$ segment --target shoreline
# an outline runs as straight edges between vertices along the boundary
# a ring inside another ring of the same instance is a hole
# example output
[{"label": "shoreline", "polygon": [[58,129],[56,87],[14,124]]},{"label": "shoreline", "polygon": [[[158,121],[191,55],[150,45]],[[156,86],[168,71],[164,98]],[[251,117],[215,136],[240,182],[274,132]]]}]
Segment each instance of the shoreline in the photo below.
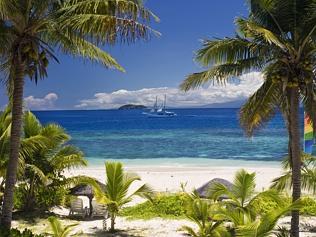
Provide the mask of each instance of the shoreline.
[{"label": "shoreline", "polygon": [[136,159],[103,159],[90,157],[86,157],[88,163],[87,167],[91,167],[95,168],[104,167],[105,161],[112,161],[124,163],[124,167],[159,167],[186,168],[184,167],[192,168],[215,167],[233,167],[237,166],[250,167],[259,167],[257,166],[266,167],[271,167],[280,168],[281,164],[281,160],[272,161],[266,160],[257,160],[235,159],[224,159],[202,158],[201,157],[195,158],[186,157],[180,158],[158,158]]},{"label": "shoreline", "polygon": [[[165,159],[162,161],[169,161],[162,163],[156,161],[159,159],[152,159],[126,160],[114,160],[123,162],[126,171],[136,173],[141,177],[142,181],[138,182],[138,186],[141,183],[147,183],[157,191],[162,192],[176,192],[181,190],[181,184],[185,184],[186,190],[190,191],[201,186],[212,179],[217,178],[227,179],[228,181],[233,182],[234,176],[237,171],[241,169],[256,173],[256,190],[261,191],[268,188],[270,185],[272,180],[282,174],[281,162],[250,161],[240,160],[225,160],[195,159],[195,162],[185,163],[180,164],[179,161],[185,160],[181,158],[181,160],[177,160],[177,162],[168,162],[172,159]],[[101,164],[92,163],[86,167],[70,170],[66,172],[66,176],[85,175],[95,178],[101,182],[105,182],[105,177],[104,160]],[[140,160],[146,162],[139,164]],[[197,161],[203,161],[202,163]]]}]

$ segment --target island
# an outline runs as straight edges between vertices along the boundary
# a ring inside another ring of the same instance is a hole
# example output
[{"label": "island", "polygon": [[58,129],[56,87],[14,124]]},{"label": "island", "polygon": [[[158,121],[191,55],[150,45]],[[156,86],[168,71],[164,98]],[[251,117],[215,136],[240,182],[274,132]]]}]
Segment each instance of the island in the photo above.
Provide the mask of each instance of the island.
[{"label": "island", "polygon": [[130,104],[126,104],[126,105],[121,106],[117,109],[121,110],[125,110],[138,109],[146,109],[147,107],[143,105]]}]

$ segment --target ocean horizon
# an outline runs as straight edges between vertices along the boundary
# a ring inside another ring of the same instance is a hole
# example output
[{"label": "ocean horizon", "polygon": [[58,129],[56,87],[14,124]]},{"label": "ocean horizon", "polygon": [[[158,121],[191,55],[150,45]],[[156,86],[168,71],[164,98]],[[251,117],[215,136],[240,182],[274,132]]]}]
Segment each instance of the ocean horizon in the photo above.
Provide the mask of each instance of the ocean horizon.
[{"label": "ocean horizon", "polygon": [[177,113],[177,117],[167,118],[149,118],[142,114],[142,110],[69,110],[47,111],[33,111],[43,124],[52,122],[63,126],[72,138],[70,143],[79,147],[84,153],[90,164],[100,164],[107,160],[120,160],[132,164],[168,164],[181,165],[188,164],[203,165],[212,160],[219,165],[223,163],[233,165],[237,162],[226,162],[230,161],[279,162],[287,153],[287,145],[288,141],[287,134],[281,114],[276,114],[271,121],[251,138],[246,137],[239,124],[238,117],[239,109],[225,108],[221,109],[215,108],[196,108],[192,109],[172,109]]}]

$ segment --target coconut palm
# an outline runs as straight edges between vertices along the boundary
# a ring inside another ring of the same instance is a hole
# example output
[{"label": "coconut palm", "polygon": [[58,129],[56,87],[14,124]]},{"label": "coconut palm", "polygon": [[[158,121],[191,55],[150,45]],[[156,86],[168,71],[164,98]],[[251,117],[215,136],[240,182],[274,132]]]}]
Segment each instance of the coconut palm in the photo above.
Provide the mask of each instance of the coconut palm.
[{"label": "coconut palm", "polygon": [[[6,175],[6,169],[9,157],[9,144],[11,132],[11,112],[10,107],[6,107],[4,111],[0,115],[0,176],[2,180],[0,184],[0,191],[4,192],[4,186]],[[30,156],[34,152],[48,144],[49,140],[48,138],[38,134],[35,136],[27,137],[23,136],[21,140],[21,148],[19,154],[19,172],[20,174],[24,171],[25,167],[25,161],[26,157]]]},{"label": "coconut palm", "polygon": [[71,233],[78,224],[73,224],[65,226],[63,226],[59,220],[56,217],[50,216],[48,219],[51,232],[53,233],[49,236],[57,237],[80,236],[82,235],[80,234],[71,234]]},{"label": "coconut palm", "polygon": [[[302,154],[302,159],[301,157],[302,162],[301,171],[302,174],[301,179],[301,185],[302,189],[312,193],[316,195],[316,158],[308,154]],[[281,176],[276,178],[272,181],[272,185],[271,188],[276,188],[276,189],[281,191],[286,190],[290,190],[292,187],[292,174],[290,162],[288,155],[282,162],[282,164],[284,172]]]},{"label": "coconut palm", "polygon": [[[57,182],[60,189],[63,185],[67,185],[73,181],[79,182],[79,177],[65,178],[63,175],[63,170],[87,165],[86,161],[83,157],[83,153],[77,148],[70,145],[66,145],[70,138],[66,133],[62,127],[54,124],[48,124],[44,126],[39,122],[35,115],[27,111],[23,117],[23,125],[19,163],[19,168],[18,177],[20,188],[23,186],[24,197],[23,200],[23,210],[32,210],[37,207],[36,198],[37,189],[45,187],[48,189],[54,186]],[[5,168],[8,160],[9,152],[9,144],[11,117],[9,108],[0,116],[0,120],[4,122],[0,126],[0,137],[1,155],[0,164],[1,176],[5,181]],[[4,181],[2,181],[0,187],[0,192],[3,191],[3,187]]]},{"label": "coconut palm", "polygon": [[[293,0],[289,1],[267,0],[248,0],[250,11],[248,18],[237,18],[235,22],[237,27],[237,35],[232,38],[205,40],[202,48],[197,52],[196,60],[207,70],[189,75],[181,85],[182,89],[186,91],[197,87],[208,82],[224,84],[231,79],[252,71],[261,71],[264,79],[263,84],[248,100],[241,109],[240,116],[241,125],[249,136],[253,135],[254,131],[264,125],[274,114],[278,108],[284,113],[289,134],[289,155],[291,159],[293,185],[292,198],[294,203],[301,195],[300,149],[299,110],[300,97],[304,105],[306,112],[316,124],[315,90],[314,69],[315,63],[314,59],[316,28],[315,5],[313,0]],[[292,214],[291,227],[292,236],[299,237],[299,212],[295,210]]]},{"label": "coconut palm", "polygon": [[22,112],[24,81],[27,76],[36,83],[47,76],[47,67],[50,60],[58,61],[54,52],[56,50],[69,55],[82,57],[93,62],[99,63],[107,67],[112,67],[120,70],[124,70],[111,56],[98,47],[105,45],[112,45],[118,42],[133,42],[138,39],[147,39],[152,31],[146,25],[153,16],[138,0],[67,0],[63,1],[53,0],[19,0],[15,1],[7,0],[2,0],[0,4],[0,43],[4,46],[0,50],[1,70],[5,76],[5,80],[12,102],[12,124],[10,140],[10,155],[7,167],[3,209],[2,214],[2,226],[10,228],[11,224],[14,188],[16,181],[22,123]]},{"label": "coconut palm", "polygon": [[66,178],[63,175],[64,170],[67,169],[79,167],[88,165],[83,156],[83,153],[77,148],[71,145],[66,144],[70,139],[69,135],[65,132],[63,128],[54,124],[48,124],[43,126],[31,112],[27,112],[24,114],[23,125],[23,131],[24,139],[32,139],[33,137],[40,136],[46,138],[47,141],[45,146],[41,147],[24,157],[23,173],[17,177],[19,178],[20,184],[24,184],[25,197],[24,200],[24,209],[30,211],[37,207],[36,198],[36,193],[38,189],[44,187],[47,189],[51,187],[58,186],[61,188],[72,180],[78,177]]},{"label": "coconut palm", "polygon": [[106,186],[105,190],[104,190],[96,184],[93,184],[95,191],[95,196],[98,202],[106,205],[110,214],[111,224],[110,231],[115,231],[115,220],[119,211],[122,207],[124,205],[130,202],[135,195],[145,198],[151,199],[151,195],[153,194],[153,190],[147,185],[143,184],[135,190],[131,191],[130,187],[135,181],[139,181],[141,180],[139,176],[135,174],[131,173],[126,173],[123,169],[122,163],[118,162],[105,162],[106,178]]}]

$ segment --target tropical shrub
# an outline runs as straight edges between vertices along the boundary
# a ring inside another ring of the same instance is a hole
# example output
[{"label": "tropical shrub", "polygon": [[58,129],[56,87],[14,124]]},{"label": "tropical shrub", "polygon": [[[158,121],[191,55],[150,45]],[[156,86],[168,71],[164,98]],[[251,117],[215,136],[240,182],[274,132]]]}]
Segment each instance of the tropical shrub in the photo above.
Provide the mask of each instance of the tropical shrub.
[{"label": "tropical shrub", "polygon": [[[228,188],[222,184],[218,183],[211,187],[210,192],[210,198],[216,201],[220,196],[224,195],[228,197],[228,201],[218,202],[220,208],[217,209],[216,216],[217,220],[227,221],[230,222],[229,227],[233,236],[254,237],[268,237],[275,233],[275,228],[279,219],[283,216],[288,214],[294,210],[299,210],[301,207],[301,203],[297,202],[293,203],[276,190],[269,190],[255,194],[255,173],[249,173],[244,170],[241,170],[236,173],[232,188]],[[266,206],[261,206],[262,204],[267,205],[266,200],[269,204],[273,204],[270,207]]]},{"label": "tropical shrub", "polygon": [[128,193],[131,185],[136,181],[140,181],[141,179],[138,175],[131,173],[126,173],[123,168],[122,163],[116,162],[105,162],[106,178],[106,186],[105,190],[95,183],[93,185],[95,190],[95,194],[97,201],[103,204],[107,205],[108,210],[110,214],[111,224],[110,231],[114,231],[115,225],[115,220],[119,212],[123,206],[131,201],[133,196],[137,195],[138,196],[150,199],[154,191],[146,184],[141,185],[141,186],[131,193]]},{"label": "tropical shrub", "polygon": [[156,195],[149,201],[144,202],[134,206],[124,208],[119,214],[130,218],[143,219],[147,219],[159,217],[168,219],[168,218],[172,219],[177,218],[185,218],[186,210],[187,210],[185,206],[188,199],[187,194],[181,193],[173,194],[169,194],[161,193]]},{"label": "tropical shrub", "polygon": [[302,206],[300,210],[303,215],[314,216],[316,216],[316,202],[315,198],[309,197],[303,197],[301,200],[301,202]]},{"label": "tropical shrub", "polygon": [[0,228],[0,237],[44,237],[43,235],[33,234],[30,230],[26,229],[22,231],[21,231],[17,229],[5,230]]},{"label": "tropical shrub", "polygon": [[72,237],[78,236],[82,236],[81,233],[79,233],[71,234],[71,233],[78,224],[73,224],[65,226],[55,217],[52,216],[48,218],[49,223],[50,235],[50,236],[57,237],[63,237],[74,236]]},{"label": "tropical shrub", "polygon": [[226,196],[230,201],[221,203],[228,209],[238,209],[243,213],[247,215],[254,220],[259,213],[257,211],[260,200],[268,200],[272,201],[277,205],[283,205],[283,197],[278,191],[274,190],[269,190],[258,193],[255,192],[256,183],[255,182],[255,173],[249,173],[242,169],[235,174],[235,176],[232,188],[230,189],[226,186],[220,183],[216,183],[210,188],[209,192],[209,196],[211,200],[217,201],[222,196]]},{"label": "tropical shrub", "polygon": [[223,225],[224,220],[217,220],[216,217],[217,210],[217,206],[212,203],[208,200],[201,200],[198,196],[194,195],[187,195],[188,198],[186,206],[187,210],[186,213],[186,217],[197,225],[197,230],[196,230],[189,226],[184,226],[181,228],[191,236],[196,237],[230,237],[231,235],[230,230]]},{"label": "tropical shrub", "polygon": [[[55,124],[42,125],[32,112],[25,112],[23,118],[23,134],[21,142],[20,158],[19,163],[18,182],[19,186],[14,195],[14,200],[15,208],[27,211],[31,211],[37,208],[46,210],[53,206],[62,204],[67,193],[67,187],[73,180],[77,180],[79,177],[66,178],[63,170],[86,165],[87,163],[83,156],[83,153],[77,148],[68,144],[70,137],[63,128]],[[0,121],[6,121],[6,126],[0,125],[0,151],[0,155],[2,159],[0,159],[0,174],[4,174],[9,152],[8,146],[10,125],[11,118],[9,108],[7,113],[3,113],[0,117]]]},{"label": "tropical shrub", "polygon": [[[316,194],[316,157],[312,156],[313,155],[305,154],[303,153],[301,157],[302,164],[301,167],[301,188],[307,192],[309,192],[313,194]],[[281,191],[287,190],[291,190],[293,185],[292,184],[292,169],[290,164],[290,160],[289,156],[287,156],[283,159],[282,163],[283,173],[280,177],[275,178],[272,182],[272,183],[271,187],[277,189]]]}]

